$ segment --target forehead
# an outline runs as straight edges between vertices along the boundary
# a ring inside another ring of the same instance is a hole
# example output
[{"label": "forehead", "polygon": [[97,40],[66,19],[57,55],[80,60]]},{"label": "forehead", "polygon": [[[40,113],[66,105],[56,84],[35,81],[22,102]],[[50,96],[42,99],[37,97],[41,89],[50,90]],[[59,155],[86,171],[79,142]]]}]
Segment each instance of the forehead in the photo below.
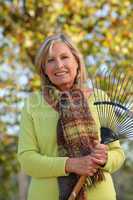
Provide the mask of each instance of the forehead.
[{"label": "forehead", "polygon": [[71,50],[69,50],[71,49],[67,46],[68,45],[63,42],[53,42],[50,47],[49,50],[49,51],[48,55],[51,56],[56,56],[62,54],[68,54],[66,53],[72,54]]}]

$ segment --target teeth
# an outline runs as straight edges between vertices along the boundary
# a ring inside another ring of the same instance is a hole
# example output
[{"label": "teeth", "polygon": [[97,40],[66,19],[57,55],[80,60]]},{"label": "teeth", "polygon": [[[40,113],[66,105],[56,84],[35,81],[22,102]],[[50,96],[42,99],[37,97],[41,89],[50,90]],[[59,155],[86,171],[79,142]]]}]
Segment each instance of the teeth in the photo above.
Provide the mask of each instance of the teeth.
[{"label": "teeth", "polygon": [[67,73],[68,72],[58,72],[54,74],[58,76],[59,75],[63,75]]}]

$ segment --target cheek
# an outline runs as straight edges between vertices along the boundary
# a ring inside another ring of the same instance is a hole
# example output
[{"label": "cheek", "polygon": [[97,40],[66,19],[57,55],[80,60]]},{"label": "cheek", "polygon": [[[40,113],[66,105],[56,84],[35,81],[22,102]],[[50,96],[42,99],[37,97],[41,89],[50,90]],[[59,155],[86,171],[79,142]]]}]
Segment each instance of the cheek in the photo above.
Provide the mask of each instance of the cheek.
[{"label": "cheek", "polygon": [[73,68],[72,75],[73,78],[74,80],[77,74],[77,69],[75,68],[74,70]]},{"label": "cheek", "polygon": [[46,68],[45,72],[48,77],[50,77],[51,76],[53,72],[52,73],[53,70],[49,67],[47,68]]},{"label": "cheek", "polygon": [[77,75],[78,68],[78,64],[77,63],[73,63],[71,70],[71,72],[75,78],[76,74]]}]

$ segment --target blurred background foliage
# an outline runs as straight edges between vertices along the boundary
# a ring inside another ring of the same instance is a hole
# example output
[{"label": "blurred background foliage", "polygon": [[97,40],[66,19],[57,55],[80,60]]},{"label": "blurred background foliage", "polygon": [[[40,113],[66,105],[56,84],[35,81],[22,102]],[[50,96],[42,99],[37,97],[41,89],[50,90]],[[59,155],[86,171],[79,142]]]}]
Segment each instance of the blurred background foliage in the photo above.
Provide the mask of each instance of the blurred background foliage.
[{"label": "blurred background foliage", "polygon": [[[41,44],[48,35],[62,31],[68,34],[75,42],[83,55],[90,78],[99,70],[104,70],[108,68],[117,68],[125,71],[132,76],[133,72],[133,0],[62,0],[0,0],[0,184],[0,200],[20,200],[19,195],[19,182],[17,177],[19,172],[19,166],[16,158],[17,144],[17,136],[19,132],[19,127],[20,113],[23,106],[23,100],[28,96],[30,92],[40,89],[40,80],[36,72],[34,62],[37,51]],[[118,196],[118,200],[133,200],[133,192],[132,188],[133,184],[133,169],[132,154],[133,156],[132,142],[122,144],[127,156],[125,164],[121,170],[113,176],[115,181]]]}]

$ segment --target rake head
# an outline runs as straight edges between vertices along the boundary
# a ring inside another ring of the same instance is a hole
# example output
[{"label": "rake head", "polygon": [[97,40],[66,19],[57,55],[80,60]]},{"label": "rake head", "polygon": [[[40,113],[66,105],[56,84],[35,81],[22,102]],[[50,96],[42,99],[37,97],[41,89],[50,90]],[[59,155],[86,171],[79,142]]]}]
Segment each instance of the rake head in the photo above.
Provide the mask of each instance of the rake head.
[{"label": "rake head", "polygon": [[125,74],[124,72],[121,72],[117,70],[113,71],[107,71],[102,74],[97,74],[93,81],[92,82],[94,93],[95,102],[94,105],[96,106],[101,127],[101,135],[102,143],[108,143],[121,139],[133,139],[133,77]]}]

